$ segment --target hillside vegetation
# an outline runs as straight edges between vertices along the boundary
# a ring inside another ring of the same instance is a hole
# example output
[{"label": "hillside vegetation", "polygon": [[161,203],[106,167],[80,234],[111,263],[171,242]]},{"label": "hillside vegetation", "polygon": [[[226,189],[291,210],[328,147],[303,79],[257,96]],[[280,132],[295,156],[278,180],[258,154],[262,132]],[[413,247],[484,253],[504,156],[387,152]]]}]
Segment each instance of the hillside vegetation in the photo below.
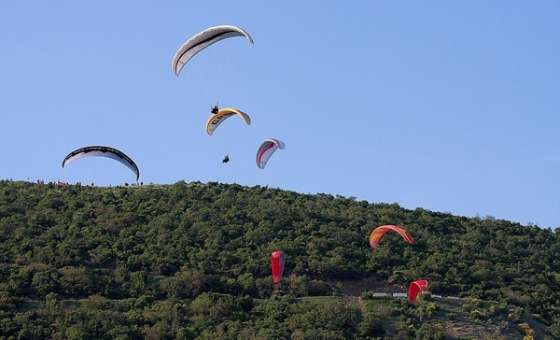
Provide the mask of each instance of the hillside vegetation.
[{"label": "hillside vegetation", "polygon": [[[489,218],[464,218],[422,209],[406,210],[395,204],[375,204],[326,194],[306,195],[275,189],[213,183],[177,183],[173,185],[103,188],[1,181],[0,192],[0,338],[84,338],[217,339],[338,339],[471,337],[475,338],[560,337],[560,238],[556,231]],[[373,299],[373,291],[403,291],[410,280],[428,278],[432,294],[463,297],[454,304],[426,297],[413,307],[398,299]],[[374,253],[366,241],[371,230],[380,224],[401,224],[413,234],[417,244],[407,246],[398,236],[388,235]],[[278,248],[288,254],[282,287],[273,296],[268,255]]]}]

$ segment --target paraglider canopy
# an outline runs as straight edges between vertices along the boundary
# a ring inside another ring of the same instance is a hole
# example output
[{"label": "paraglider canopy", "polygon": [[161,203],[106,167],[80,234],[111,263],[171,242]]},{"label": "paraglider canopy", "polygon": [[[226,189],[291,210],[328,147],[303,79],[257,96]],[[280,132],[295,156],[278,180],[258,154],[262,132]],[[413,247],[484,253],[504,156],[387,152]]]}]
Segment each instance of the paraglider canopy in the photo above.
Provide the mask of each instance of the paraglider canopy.
[{"label": "paraglider canopy", "polygon": [[369,241],[371,248],[376,249],[379,244],[381,240],[385,235],[387,233],[391,231],[398,233],[403,239],[406,243],[412,244],[415,242],[411,235],[407,230],[400,226],[396,225],[385,225],[377,227],[373,230],[369,237]]},{"label": "paraglider canopy", "polygon": [[408,292],[408,303],[412,304],[413,303],[414,303],[418,295],[428,289],[428,284],[429,284],[427,280],[416,280],[409,285]]},{"label": "paraglider canopy", "polygon": [[277,139],[273,138],[269,138],[264,141],[260,146],[257,152],[256,159],[257,168],[264,169],[268,161],[272,155],[276,150],[285,148],[285,144],[281,141]]},{"label": "paraglider canopy", "polygon": [[117,161],[124,165],[132,171],[136,176],[136,182],[139,178],[139,170],[135,162],[129,157],[121,151],[111,147],[103,146],[87,146],[75,150],[69,153],[64,159],[62,163],[63,169],[67,163],[68,164],[78,159],[86,157],[92,157],[92,156],[109,158]]},{"label": "paraglider canopy", "polygon": [[284,272],[285,258],[285,253],[280,250],[275,250],[271,255],[271,268],[273,280],[274,285],[275,284],[279,284],[282,278],[283,272]]},{"label": "paraglider canopy", "polygon": [[223,39],[240,36],[247,38],[251,44],[255,43],[249,33],[237,26],[225,25],[221,25],[208,28],[188,39],[176,52],[172,60],[172,69],[174,74],[178,76],[184,66],[188,61],[202,50]]},{"label": "paraglider canopy", "polygon": [[247,125],[251,125],[251,118],[245,113],[237,109],[228,107],[220,109],[216,106],[212,108],[211,115],[207,118],[206,127],[206,131],[208,135],[212,135],[213,133],[221,123],[230,117],[236,115],[240,117]]}]

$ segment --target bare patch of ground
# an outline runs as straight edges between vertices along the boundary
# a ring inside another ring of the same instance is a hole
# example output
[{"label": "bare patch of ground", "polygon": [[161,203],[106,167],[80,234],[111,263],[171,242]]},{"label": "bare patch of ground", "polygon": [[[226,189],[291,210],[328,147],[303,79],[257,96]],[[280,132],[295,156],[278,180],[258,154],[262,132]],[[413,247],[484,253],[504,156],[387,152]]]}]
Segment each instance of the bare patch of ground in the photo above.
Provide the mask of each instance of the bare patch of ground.
[{"label": "bare patch of ground", "polygon": [[375,278],[365,278],[358,280],[340,280],[329,282],[329,283],[338,288],[343,295],[352,296],[361,296],[363,292],[370,291],[389,293],[399,293],[407,290],[404,285],[394,284],[388,284],[387,281],[380,281]]}]

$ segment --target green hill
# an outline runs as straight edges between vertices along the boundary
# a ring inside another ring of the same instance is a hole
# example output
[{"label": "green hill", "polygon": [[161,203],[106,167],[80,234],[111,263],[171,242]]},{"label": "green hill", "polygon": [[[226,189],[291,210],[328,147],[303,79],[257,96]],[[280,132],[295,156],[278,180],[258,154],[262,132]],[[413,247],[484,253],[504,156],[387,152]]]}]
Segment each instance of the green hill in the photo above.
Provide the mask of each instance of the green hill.
[{"label": "green hill", "polygon": [[[217,339],[300,339],[437,338],[486,338],[560,337],[560,241],[555,231],[488,218],[464,218],[422,209],[406,210],[395,204],[376,204],[330,195],[307,195],[262,187],[178,182],[174,185],[102,188],[2,181],[0,185],[0,335],[5,338],[82,338]],[[403,299],[374,297],[374,292],[404,292],[409,281],[420,278],[429,279],[431,293],[460,299],[423,298],[414,306],[408,306]],[[388,235],[374,253],[366,241],[372,229],[381,224],[404,224],[418,242],[412,246],[404,244],[398,236]],[[285,278],[277,294],[273,296],[268,255],[277,248],[287,253]]]}]

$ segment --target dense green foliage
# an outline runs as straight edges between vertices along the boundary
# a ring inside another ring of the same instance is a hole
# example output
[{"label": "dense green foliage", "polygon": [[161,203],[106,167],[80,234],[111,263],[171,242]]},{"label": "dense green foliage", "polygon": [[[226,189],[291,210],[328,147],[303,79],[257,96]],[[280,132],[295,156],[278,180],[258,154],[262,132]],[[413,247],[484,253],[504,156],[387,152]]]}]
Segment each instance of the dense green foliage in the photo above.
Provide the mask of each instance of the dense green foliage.
[{"label": "dense green foliage", "polygon": [[[317,338],[342,338],[383,336],[385,330],[374,320],[362,321],[369,316],[342,303],[331,305],[330,312],[293,302],[290,298],[270,299],[272,288],[268,257],[275,248],[287,252],[286,274],[279,294],[294,297],[340,295],[345,282],[372,278],[387,285],[404,284],[414,279],[427,278],[434,294],[467,296],[496,301],[517,308],[518,312],[534,314],[560,337],[560,238],[555,231],[488,218],[465,218],[420,209],[406,210],[395,204],[376,204],[330,195],[305,195],[274,189],[212,183],[207,184],[182,182],[168,186],[98,188],[81,186],[58,187],[52,184],[36,184],[2,181],[0,188],[0,334],[18,336],[26,325],[37,324],[36,332],[47,332],[51,323],[59,337],[144,336],[154,327],[154,339],[163,334],[188,338],[198,336],[209,339],[244,334],[263,338],[288,337],[307,339],[314,333],[323,335]],[[405,225],[417,241],[413,246],[405,245],[398,236],[388,235],[373,253],[366,239],[373,228],[382,224]],[[106,305],[102,308],[90,308],[65,306],[73,300]],[[105,301],[122,301],[126,307],[114,306]],[[332,324],[319,330],[317,325]]]}]

